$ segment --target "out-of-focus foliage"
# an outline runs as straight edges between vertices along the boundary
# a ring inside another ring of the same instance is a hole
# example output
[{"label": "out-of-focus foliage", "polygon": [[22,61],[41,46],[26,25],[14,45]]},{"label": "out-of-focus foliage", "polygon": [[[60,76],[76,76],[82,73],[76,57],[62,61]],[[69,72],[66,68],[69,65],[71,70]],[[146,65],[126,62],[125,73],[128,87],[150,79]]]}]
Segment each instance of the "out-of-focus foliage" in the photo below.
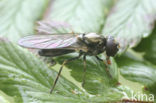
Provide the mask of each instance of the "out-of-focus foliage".
[{"label": "out-of-focus foliage", "polygon": [[142,37],[146,37],[150,34],[152,30],[154,25],[154,21],[156,17],[156,5],[155,0],[119,0],[116,4],[112,9],[106,21],[106,23],[103,30],[103,34],[110,35],[114,35],[120,43],[120,46],[124,49],[128,46],[132,47],[139,43]]},{"label": "out-of-focus foliage", "polygon": [[132,58],[129,58],[125,56],[122,57],[117,59],[118,63],[118,65],[120,69],[121,74],[127,79],[132,81],[141,83],[141,84],[145,85],[146,90],[147,89],[154,94],[156,94],[155,88],[156,84],[156,66],[151,64],[150,63],[146,61],[142,61],[136,60]]},{"label": "out-of-focus foliage", "polygon": [[65,0],[63,3],[62,0],[57,0],[52,6],[49,16],[48,15],[47,19],[50,19],[58,21],[65,21],[70,24],[72,25],[74,32],[86,33],[89,32],[98,32],[98,34],[101,30],[101,27],[103,27],[105,20],[106,17],[110,8],[114,2],[113,0]]},{"label": "out-of-focus foliage", "polygon": [[3,103],[15,103],[12,97],[7,96],[6,94],[1,91],[0,92],[0,102]]},{"label": "out-of-focus foliage", "polygon": [[156,65],[156,26],[153,30],[152,35],[151,33],[150,37],[143,39],[141,43],[135,48],[135,50],[144,54],[144,58],[149,61],[155,65]]},{"label": "out-of-focus foliage", "polygon": [[0,36],[2,36],[6,37],[15,42],[17,42],[18,39],[26,35],[34,33],[34,30],[35,22],[40,19],[42,15],[45,8],[47,4],[48,0],[1,0],[0,3]]}]

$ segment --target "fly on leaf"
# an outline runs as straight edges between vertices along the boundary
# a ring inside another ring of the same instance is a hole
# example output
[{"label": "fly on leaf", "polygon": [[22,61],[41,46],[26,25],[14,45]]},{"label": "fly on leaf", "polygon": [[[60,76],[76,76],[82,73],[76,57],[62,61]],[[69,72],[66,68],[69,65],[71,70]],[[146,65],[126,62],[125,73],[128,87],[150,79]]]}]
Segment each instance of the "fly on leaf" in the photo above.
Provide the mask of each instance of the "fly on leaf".
[{"label": "fly on leaf", "polygon": [[76,33],[75,34],[71,33],[65,33],[62,35],[58,34],[54,33],[56,34],[47,35],[43,34],[37,35],[33,35],[27,36],[19,40],[18,44],[23,47],[28,48],[39,49],[39,55],[42,56],[53,57],[62,55],[75,52],[79,53],[80,54],[76,57],[75,57],[65,60],[60,68],[60,69],[52,87],[50,91],[50,93],[52,93],[58,80],[64,65],[74,60],[78,59],[83,56],[84,66],[84,72],[82,86],[84,86],[85,81],[85,77],[86,65],[85,67],[86,61],[86,56],[94,56],[100,61],[105,61],[97,56],[106,51],[107,59],[106,65],[111,64],[109,57],[111,56],[113,57],[117,53],[119,48],[119,44],[116,42],[114,38],[110,36],[106,37],[104,37],[95,33],[89,33],[85,34],[85,33],[80,34]]}]

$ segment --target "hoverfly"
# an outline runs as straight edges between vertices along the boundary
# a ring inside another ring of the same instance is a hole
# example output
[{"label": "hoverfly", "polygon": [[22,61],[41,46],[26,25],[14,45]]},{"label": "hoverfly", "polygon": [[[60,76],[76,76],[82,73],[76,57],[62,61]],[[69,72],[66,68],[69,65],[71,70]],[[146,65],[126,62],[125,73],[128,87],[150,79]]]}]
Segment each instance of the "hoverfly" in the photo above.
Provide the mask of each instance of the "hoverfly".
[{"label": "hoverfly", "polygon": [[84,66],[84,72],[82,85],[83,87],[85,82],[86,60],[86,56],[94,56],[100,61],[105,61],[97,56],[104,52],[106,52],[107,58],[107,64],[111,64],[110,63],[109,57],[111,56],[113,57],[117,53],[119,49],[119,45],[112,36],[104,37],[95,33],[85,33],[74,35],[71,33],[64,33],[64,35],[57,34],[49,35],[42,34],[38,35],[33,35],[27,36],[19,40],[18,44],[23,47],[28,48],[39,49],[38,53],[40,56],[53,57],[71,53],[76,52],[77,52],[80,54],[76,57],[75,57],[65,60],[64,61],[61,67],[50,91],[50,93],[52,93],[58,80],[64,65],[74,60],[78,59],[83,56]]}]

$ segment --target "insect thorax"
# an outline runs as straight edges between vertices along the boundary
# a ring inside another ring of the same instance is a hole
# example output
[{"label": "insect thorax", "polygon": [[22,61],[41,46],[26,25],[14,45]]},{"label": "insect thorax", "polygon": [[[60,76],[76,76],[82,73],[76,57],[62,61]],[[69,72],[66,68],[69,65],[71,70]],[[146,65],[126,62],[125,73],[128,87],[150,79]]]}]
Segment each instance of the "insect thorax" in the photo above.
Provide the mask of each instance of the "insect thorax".
[{"label": "insect thorax", "polygon": [[81,34],[79,37],[83,43],[85,43],[87,47],[87,51],[82,51],[87,55],[97,55],[105,51],[106,41],[107,40],[103,37],[95,33],[89,33],[87,34]]}]

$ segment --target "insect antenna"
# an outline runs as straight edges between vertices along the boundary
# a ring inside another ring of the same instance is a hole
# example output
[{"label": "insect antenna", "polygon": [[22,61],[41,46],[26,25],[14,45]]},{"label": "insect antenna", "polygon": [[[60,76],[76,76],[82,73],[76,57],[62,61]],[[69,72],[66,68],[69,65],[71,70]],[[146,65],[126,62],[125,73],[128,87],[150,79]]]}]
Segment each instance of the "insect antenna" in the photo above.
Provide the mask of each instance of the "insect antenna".
[{"label": "insect antenna", "polygon": [[61,66],[57,76],[51,88],[50,93],[51,95],[53,91],[59,78],[63,68],[65,64],[66,64],[74,60],[79,59],[82,55],[82,53],[80,53],[77,57],[69,58],[71,59],[64,60],[63,64]]}]

